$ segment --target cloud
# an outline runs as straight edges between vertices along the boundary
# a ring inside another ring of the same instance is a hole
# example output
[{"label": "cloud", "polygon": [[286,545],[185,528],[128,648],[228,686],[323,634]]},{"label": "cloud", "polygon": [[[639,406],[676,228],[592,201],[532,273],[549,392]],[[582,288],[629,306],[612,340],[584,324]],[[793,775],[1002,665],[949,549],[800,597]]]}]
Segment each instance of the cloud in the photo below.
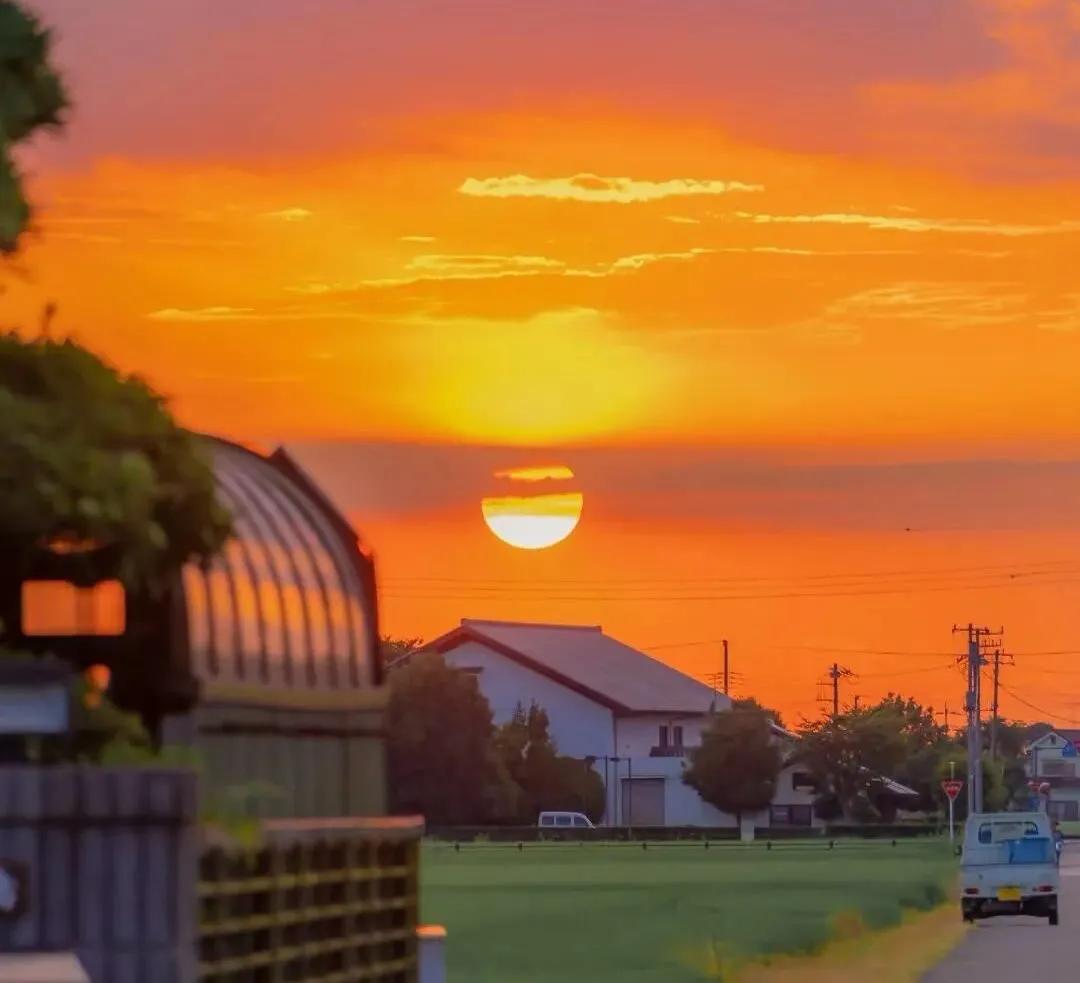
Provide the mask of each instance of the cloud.
[{"label": "cloud", "polygon": [[159,309],[150,313],[147,317],[154,320],[176,322],[212,322],[246,320],[256,319],[260,316],[255,309],[246,307],[242,308],[226,306],[210,306],[206,307],[190,309],[172,308]]},{"label": "cloud", "polygon": [[291,207],[279,210],[263,213],[263,217],[286,222],[296,222],[303,221],[311,217],[314,213],[306,208],[298,207]]},{"label": "cloud", "polygon": [[666,221],[678,224],[700,224],[700,219],[678,215],[669,215],[665,217]]},{"label": "cloud", "polygon": [[415,257],[408,265],[408,269],[434,272],[494,274],[518,271],[544,271],[564,268],[565,264],[561,261],[542,256],[524,255],[454,254],[425,254]]},{"label": "cloud", "polygon": [[399,241],[414,243],[432,243],[436,241],[436,237],[428,235],[404,235],[399,237]]},{"label": "cloud", "polygon": [[597,203],[634,203],[654,201],[674,197],[722,195],[733,192],[759,192],[764,190],[763,185],[723,180],[703,180],[682,178],[659,181],[637,180],[626,177],[603,177],[587,173],[580,173],[570,177],[536,178],[523,174],[516,174],[503,177],[467,178],[458,189],[459,193],[475,197],[491,197],[498,198],[529,197]]},{"label": "cloud", "polygon": [[468,254],[428,254],[417,256],[407,264],[404,276],[365,280],[356,285],[311,283],[292,288],[295,293],[326,294],[346,292],[364,287],[394,287],[423,282],[455,280],[482,280],[512,277],[554,276],[584,278],[601,278],[635,271],[659,263],[673,261],[690,261],[715,251],[707,248],[695,247],[688,250],[675,252],[648,252],[619,257],[612,261],[585,266],[571,267],[563,261],[543,256]]},{"label": "cloud", "polygon": [[1025,224],[1001,223],[980,219],[931,218],[875,215],[856,213],[834,213],[779,215],[762,213],[738,212],[736,217],[758,224],[814,225],[840,225],[861,226],[877,230],[888,230],[918,233],[927,232],[992,235],[1009,237],[1032,236],[1080,231],[1080,221],[1065,221],[1048,224]]}]

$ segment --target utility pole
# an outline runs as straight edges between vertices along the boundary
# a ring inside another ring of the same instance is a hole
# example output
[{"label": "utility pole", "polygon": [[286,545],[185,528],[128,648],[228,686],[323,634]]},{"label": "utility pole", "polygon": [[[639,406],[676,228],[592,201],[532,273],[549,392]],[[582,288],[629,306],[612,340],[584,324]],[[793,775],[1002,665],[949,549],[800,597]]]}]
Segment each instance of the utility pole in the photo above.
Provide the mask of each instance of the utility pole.
[{"label": "utility pole", "polygon": [[1000,673],[1002,665],[1014,665],[1011,655],[1002,652],[999,645],[995,650],[993,656],[993,683],[992,716],[990,747],[990,756],[992,760],[996,760],[998,747],[1000,722],[999,709],[999,693]]},{"label": "utility pole", "polygon": [[944,711],[936,715],[943,717],[943,724],[947,734],[951,734],[950,720],[951,712],[947,698],[944,702]]},{"label": "utility pole", "polygon": [[854,673],[849,669],[834,662],[830,668],[828,673],[832,686],[832,716],[835,718],[839,716],[840,700],[839,687],[840,679],[853,677]]},{"label": "utility pole", "polygon": [[729,695],[729,648],[728,639],[722,640],[723,652],[723,691],[725,695]]},{"label": "utility pole", "polygon": [[967,639],[967,652],[961,659],[966,662],[967,684],[965,699],[965,709],[967,716],[967,749],[968,763],[967,786],[969,815],[981,812],[983,804],[981,717],[981,669],[985,661],[982,654],[983,642],[993,636],[1001,637],[1002,632],[992,632],[989,628],[976,626],[970,623],[965,627],[954,626],[952,631],[966,633]]}]

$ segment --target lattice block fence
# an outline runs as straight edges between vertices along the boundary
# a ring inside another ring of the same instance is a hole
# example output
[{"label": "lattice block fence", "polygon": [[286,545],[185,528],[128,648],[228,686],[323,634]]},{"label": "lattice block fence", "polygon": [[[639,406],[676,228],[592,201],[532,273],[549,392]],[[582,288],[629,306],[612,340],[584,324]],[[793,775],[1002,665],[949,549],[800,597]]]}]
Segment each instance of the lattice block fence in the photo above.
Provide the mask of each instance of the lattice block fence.
[{"label": "lattice block fence", "polygon": [[320,983],[413,983],[417,980],[418,862],[423,825],[421,819],[280,820],[264,823],[263,845],[256,850],[211,849],[202,856],[199,889],[199,979],[204,983]]}]

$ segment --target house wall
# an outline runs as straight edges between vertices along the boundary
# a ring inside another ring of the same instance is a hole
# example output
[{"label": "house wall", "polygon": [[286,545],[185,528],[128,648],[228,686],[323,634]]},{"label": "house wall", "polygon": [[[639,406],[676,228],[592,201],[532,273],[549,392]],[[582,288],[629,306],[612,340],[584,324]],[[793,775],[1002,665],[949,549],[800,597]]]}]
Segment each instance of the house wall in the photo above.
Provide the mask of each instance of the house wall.
[{"label": "house wall", "polygon": [[[477,671],[478,685],[491,705],[496,724],[508,721],[519,702],[526,706],[534,701],[549,714],[550,732],[560,754],[579,758],[596,757],[595,768],[606,786],[606,812],[602,822],[611,825],[625,825],[623,786],[628,779],[664,779],[664,823],[668,825],[735,827],[736,818],[711,806],[681,780],[687,757],[651,757],[651,749],[659,745],[659,726],[669,726],[669,742],[673,742],[673,727],[683,727],[683,745],[687,750],[700,745],[703,728],[708,726],[709,715],[640,714],[618,717],[608,708],[478,642],[468,641],[444,653],[446,663],[460,669]],[[800,769],[788,766],[779,775],[776,805],[813,805],[813,791],[793,788],[793,774]],[[768,808],[755,816],[757,827],[768,827],[772,820]]]},{"label": "house wall", "polygon": [[616,754],[614,725],[612,711],[577,692],[477,642],[468,641],[444,653],[446,664],[465,670],[479,670],[477,675],[478,685],[490,704],[497,724],[509,721],[518,702],[527,707],[534,702],[545,710],[549,716],[551,736],[560,754],[578,758],[612,756]]},{"label": "house wall", "polygon": [[1049,801],[1050,812],[1056,818],[1069,821],[1080,820],[1080,757],[1065,753],[1070,741],[1057,733],[1050,733],[1034,743],[1024,769],[1030,778],[1037,772],[1037,777],[1046,780],[1051,786]]}]

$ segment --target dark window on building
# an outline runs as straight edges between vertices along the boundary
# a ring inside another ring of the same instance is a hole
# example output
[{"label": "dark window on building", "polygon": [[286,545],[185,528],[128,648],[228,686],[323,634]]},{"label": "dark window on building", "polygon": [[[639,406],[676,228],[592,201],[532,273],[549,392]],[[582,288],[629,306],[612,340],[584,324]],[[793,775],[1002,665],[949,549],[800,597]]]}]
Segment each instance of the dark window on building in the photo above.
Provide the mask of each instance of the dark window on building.
[{"label": "dark window on building", "polygon": [[795,771],[792,776],[792,785],[794,790],[801,790],[816,791],[817,785],[812,774],[807,772]]},{"label": "dark window on building", "polygon": [[808,805],[772,805],[770,809],[770,821],[772,826],[808,827],[812,825],[812,807]]},{"label": "dark window on building", "polygon": [[674,746],[679,748],[683,747],[683,726],[675,726],[673,729]]},{"label": "dark window on building", "polygon": [[669,747],[669,731],[668,726],[664,725],[659,727],[659,747],[664,748]]}]

